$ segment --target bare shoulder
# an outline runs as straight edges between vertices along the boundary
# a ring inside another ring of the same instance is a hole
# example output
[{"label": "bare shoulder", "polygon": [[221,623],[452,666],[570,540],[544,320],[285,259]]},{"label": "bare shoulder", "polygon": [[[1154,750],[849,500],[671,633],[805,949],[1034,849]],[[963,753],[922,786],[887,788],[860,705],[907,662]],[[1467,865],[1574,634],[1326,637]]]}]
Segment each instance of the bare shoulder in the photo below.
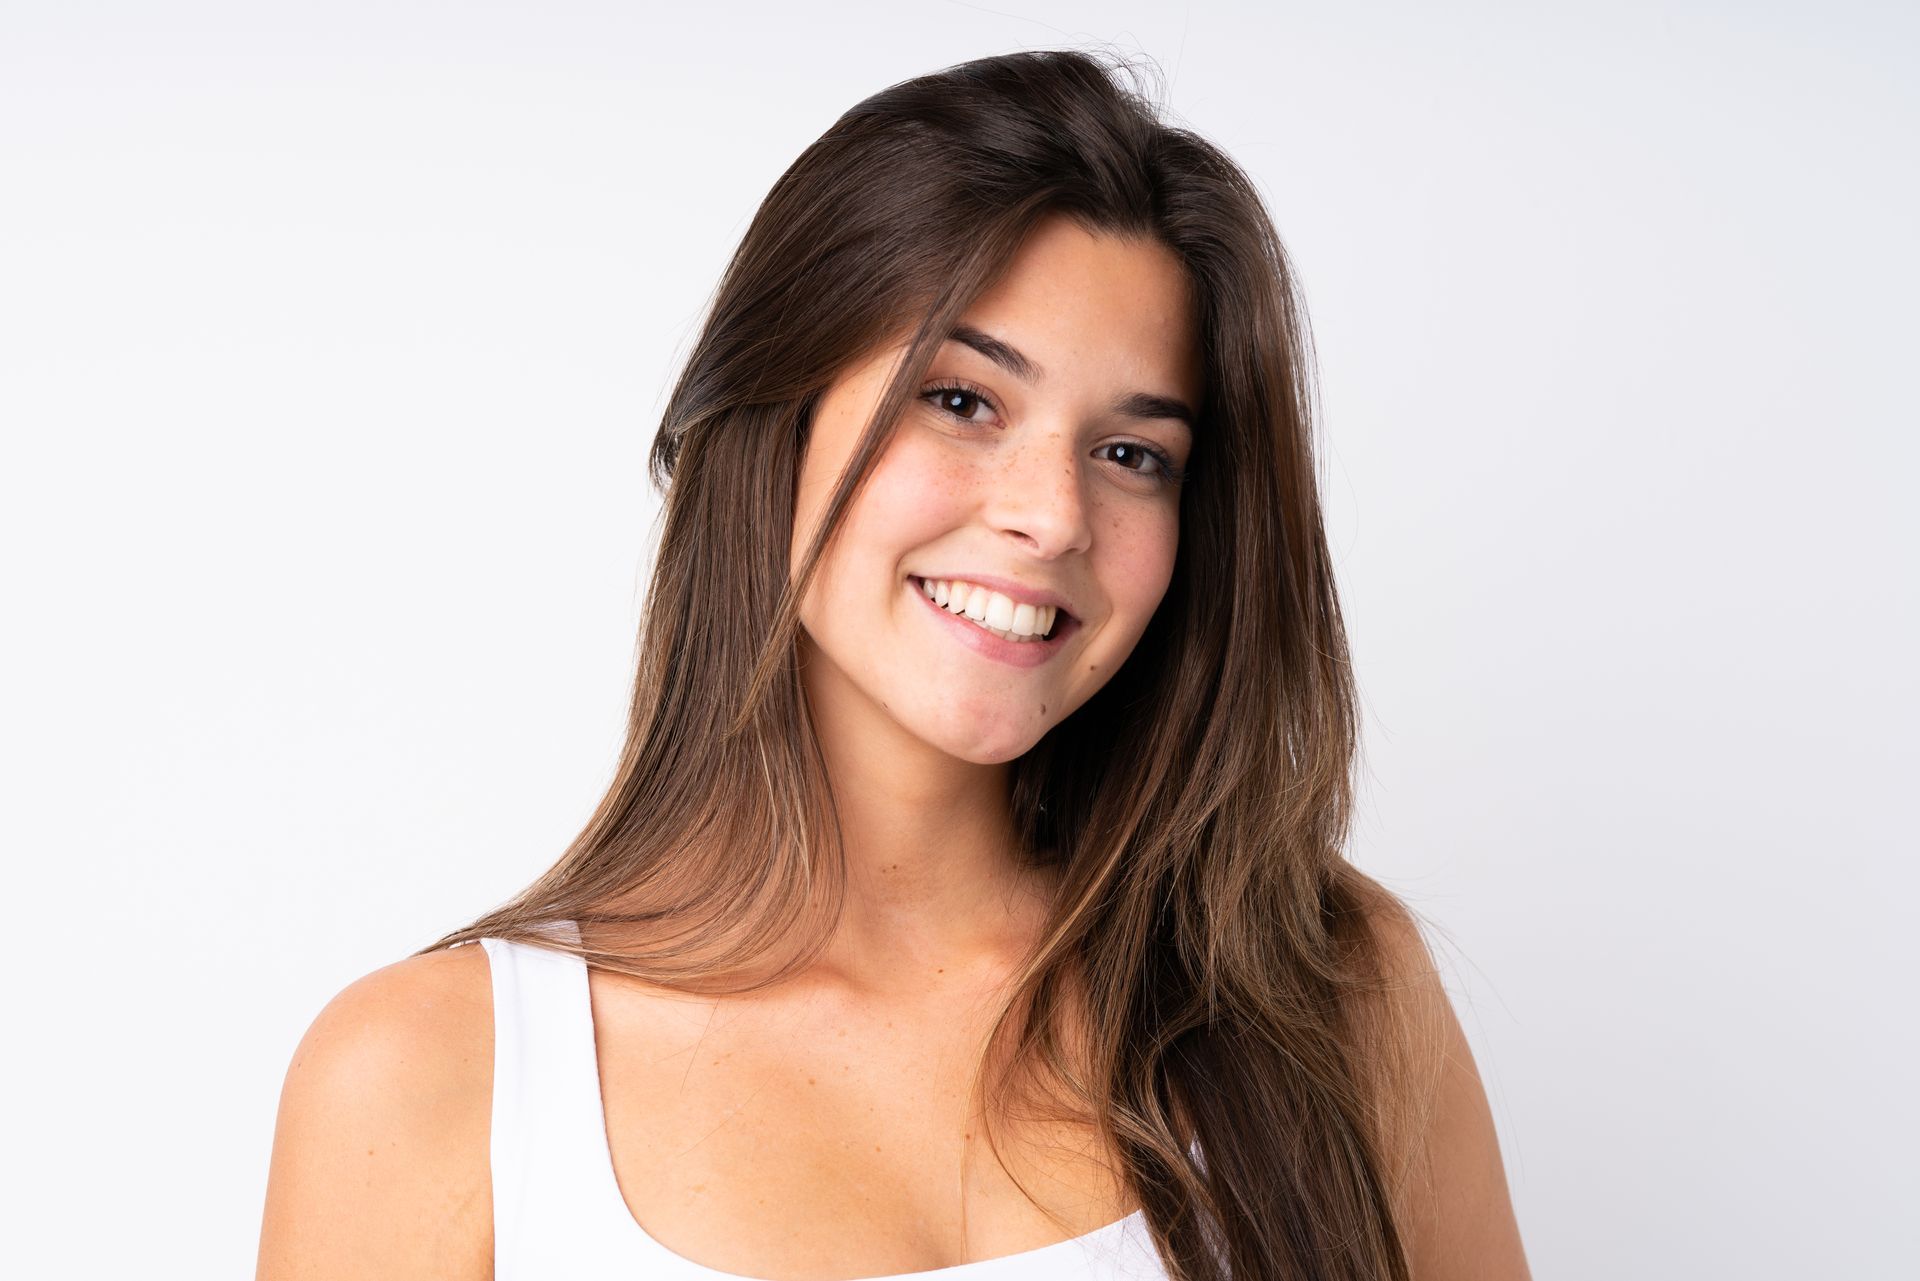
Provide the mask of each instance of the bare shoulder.
[{"label": "bare shoulder", "polygon": [[451,1281],[474,1281],[492,1276],[492,1215],[489,1160],[493,1036],[490,968],[482,946],[466,945],[404,959],[358,979],[325,1004],[299,1043],[283,1084],[274,1137],[257,1269],[258,1281],[316,1277],[338,1279],[406,1276]]},{"label": "bare shoulder", "polygon": [[1478,1068],[1430,947],[1415,915],[1395,899],[1370,909],[1368,923],[1381,948],[1383,968],[1391,980],[1398,1033],[1412,1038],[1424,1068],[1411,1074],[1410,1089],[1419,1096],[1403,1101],[1414,1130],[1409,1139],[1414,1173],[1401,1224],[1413,1281],[1529,1281],[1530,1275],[1511,1199],[1492,1113]]}]

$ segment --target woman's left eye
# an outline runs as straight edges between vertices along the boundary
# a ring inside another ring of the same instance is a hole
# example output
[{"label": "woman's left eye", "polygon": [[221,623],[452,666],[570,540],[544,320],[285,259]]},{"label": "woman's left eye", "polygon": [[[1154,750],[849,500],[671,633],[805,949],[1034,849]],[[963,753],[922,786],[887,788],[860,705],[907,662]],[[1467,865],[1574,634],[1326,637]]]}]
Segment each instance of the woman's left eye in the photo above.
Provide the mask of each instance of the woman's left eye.
[{"label": "woman's left eye", "polygon": [[[1160,449],[1130,441],[1118,441],[1102,446],[1103,449],[1125,451],[1127,456],[1124,460],[1116,459],[1123,468],[1166,481],[1184,480],[1186,473],[1174,465],[1170,457]],[[1144,466],[1150,461],[1151,467]]]}]

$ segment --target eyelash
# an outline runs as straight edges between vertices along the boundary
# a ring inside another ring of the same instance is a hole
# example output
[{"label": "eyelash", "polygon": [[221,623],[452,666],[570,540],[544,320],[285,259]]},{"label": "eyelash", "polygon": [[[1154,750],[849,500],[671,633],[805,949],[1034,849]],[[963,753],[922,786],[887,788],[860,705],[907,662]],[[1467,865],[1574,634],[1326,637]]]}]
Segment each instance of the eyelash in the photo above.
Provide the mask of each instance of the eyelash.
[{"label": "eyelash", "polygon": [[[1154,478],[1163,484],[1180,484],[1188,478],[1189,471],[1175,466],[1171,457],[1162,449],[1142,441],[1124,440],[1111,443],[1134,449],[1154,459],[1162,471]],[[957,393],[979,401],[998,413],[1000,408],[985,391],[962,381],[952,381],[925,388],[921,394],[922,401]],[[970,426],[979,425],[937,403],[934,408],[946,417]],[[1150,473],[1137,472],[1143,476]]]}]

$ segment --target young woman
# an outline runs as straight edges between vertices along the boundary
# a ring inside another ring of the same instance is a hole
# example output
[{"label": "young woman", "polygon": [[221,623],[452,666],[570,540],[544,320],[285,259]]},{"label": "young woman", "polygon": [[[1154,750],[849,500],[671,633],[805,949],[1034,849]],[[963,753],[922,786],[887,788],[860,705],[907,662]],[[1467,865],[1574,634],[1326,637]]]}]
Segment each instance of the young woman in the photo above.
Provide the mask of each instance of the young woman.
[{"label": "young woman", "polygon": [[261,1278],[610,1276],[805,1281],[926,1275],[944,1281],[1096,1277],[1492,1281],[1528,1276],[1483,1089],[1410,910],[1343,859],[1356,735],[1355,694],[1313,477],[1307,332],[1286,257],[1247,175],[1085,54],[1045,51],[984,59],[894,86],[853,107],[777,181],[726,272],[652,450],[666,521],[647,607],[628,741],[610,792],[566,856],[510,903],[346,989],[317,1017],[288,1072],[276,1135],[260,1258]]}]

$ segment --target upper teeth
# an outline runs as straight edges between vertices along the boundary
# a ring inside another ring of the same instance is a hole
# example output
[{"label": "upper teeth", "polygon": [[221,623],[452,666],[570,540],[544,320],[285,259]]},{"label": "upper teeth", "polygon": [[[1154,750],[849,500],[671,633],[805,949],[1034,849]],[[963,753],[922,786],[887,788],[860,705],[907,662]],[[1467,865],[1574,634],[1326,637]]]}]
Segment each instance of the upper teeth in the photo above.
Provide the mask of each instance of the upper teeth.
[{"label": "upper teeth", "polygon": [[921,589],[924,594],[952,613],[966,617],[992,631],[1002,631],[1021,636],[1045,636],[1050,632],[1057,615],[1057,607],[1016,602],[1004,594],[960,580],[922,580]]}]

